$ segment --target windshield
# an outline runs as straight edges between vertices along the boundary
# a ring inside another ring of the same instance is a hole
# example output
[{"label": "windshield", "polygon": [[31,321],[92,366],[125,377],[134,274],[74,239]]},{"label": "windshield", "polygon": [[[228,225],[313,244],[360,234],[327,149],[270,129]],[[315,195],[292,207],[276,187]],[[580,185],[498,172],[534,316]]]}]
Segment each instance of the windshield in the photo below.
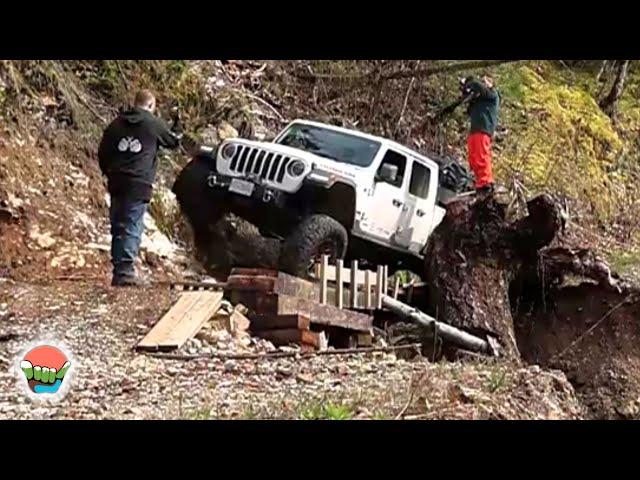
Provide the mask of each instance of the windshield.
[{"label": "windshield", "polygon": [[299,149],[340,162],[366,167],[371,164],[380,147],[380,143],[372,140],[324,128],[302,124],[293,124],[277,143]]}]

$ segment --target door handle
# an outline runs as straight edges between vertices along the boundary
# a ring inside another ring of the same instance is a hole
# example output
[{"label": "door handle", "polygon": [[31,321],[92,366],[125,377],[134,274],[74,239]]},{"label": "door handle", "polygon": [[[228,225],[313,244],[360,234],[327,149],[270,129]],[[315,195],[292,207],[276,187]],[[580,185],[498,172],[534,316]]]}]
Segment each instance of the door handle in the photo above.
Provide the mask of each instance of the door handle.
[{"label": "door handle", "polygon": [[394,200],[392,202],[395,207],[399,207],[404,203],[396,199],[392,199]]},{"label": "door handle", "polygon": [[422,217],[426,214],[425,213],[423,210],[419,209],[418,209],[416,213],[418,217]]}]

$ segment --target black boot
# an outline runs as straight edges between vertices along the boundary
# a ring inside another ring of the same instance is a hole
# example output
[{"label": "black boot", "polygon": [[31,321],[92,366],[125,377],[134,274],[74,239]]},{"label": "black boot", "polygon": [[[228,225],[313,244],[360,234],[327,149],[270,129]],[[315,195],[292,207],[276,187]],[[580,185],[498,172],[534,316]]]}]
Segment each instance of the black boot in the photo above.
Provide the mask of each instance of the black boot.
[{"label": "black boot", "polygon": [[111,284],[112,286],[125,287],[144,287],[150,285],[146,281],[137,276],[133,275],[129,275],[125,276],[114,276]]},{"label": "black boot", "polygon": [[476,194],[479,201],[485,201],[493,198],[494,194],[494,186],[493,184],[489,184],[482,187],[476,189]]}]

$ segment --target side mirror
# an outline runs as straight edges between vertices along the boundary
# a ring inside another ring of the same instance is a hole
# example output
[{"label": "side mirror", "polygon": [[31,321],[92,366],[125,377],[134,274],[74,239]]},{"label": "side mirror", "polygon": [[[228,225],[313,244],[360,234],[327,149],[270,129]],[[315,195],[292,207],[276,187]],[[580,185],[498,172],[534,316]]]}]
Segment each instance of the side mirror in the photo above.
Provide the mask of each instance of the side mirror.
[{"label": "side mirror", "polygon": [[398,173],[398,166],[387,163],[383,163],[380,168],[379,172],[377,176],[379,181],[382,181],[388,183],[395,183],[397,179]]}]

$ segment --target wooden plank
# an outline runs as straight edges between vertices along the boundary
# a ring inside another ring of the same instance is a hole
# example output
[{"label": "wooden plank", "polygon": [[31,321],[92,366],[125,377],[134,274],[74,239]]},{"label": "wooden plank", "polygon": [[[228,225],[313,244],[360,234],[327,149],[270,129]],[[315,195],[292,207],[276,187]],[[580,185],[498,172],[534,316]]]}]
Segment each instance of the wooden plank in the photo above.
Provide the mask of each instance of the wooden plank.
[{"label": "wooden plank", "polygon": [[277,277],[260,276],[234,275],[227,278],[227,290],[253,290],[278,293],[273,291],[275,290]]},{"label": "wooden plank", "polygon": [[317,349],[321,348],[321,334],[318,332],[314,332],[306,330],[294,329],[279,329],[275,330],[271,330],[253,331],[254,335],[267,340],[278,346],[287,345],[292,343],[310,345]]},{"label": "wooden plank", "polygon": [[386,295],[388,294],[388,266],[384,264],[383,269],[383,294]]},{"label": "wooden plank", "polygon": [[376,294],[375,301],[376,309],[381,309],[382,307],[383,284],[383,277],[384,271],[383,266],[378,266],[376,276]]},{"label": "wooden plank", "polygon": [[308,330],[310,327],[310,321],[309,317],[298,314],[291,314],[289,315],[254,315],[250,317],[251,326],[251,330],[254,331],[276,329],[291,329]]},{"label": "wooden plank", "polygon": [[399,294],[400,288],[400,277],[396,275],[395,282],[393,296],[394,299],[397,299]]},{"label": "wooden plank", "polygon": [[368,270],[364,273],[366,273],[365,278],[365,308],[367,309],[371,309],[372,307],[372,294],[371,290],[372,286],[372,272]]},{"label": "wooden plank", "polygon": [[186,341],[197,333],[205,322],[211,318],[219,308],[222,298],[222,292],[204,291],[182,293],[175,305],[166,313],[137,346],[138,349],[145,350],[171,349],[180,348]]},{"label": "wooden plank", "polygon": [[358,333],[357,335],[356,333],[357,345],[360,346],[369,346],[369,347],[373,345],[373,337],[371,334],[365,333]]},{"label": "wooden plank", "polygon": [[350,292],[350,304],[352,308],[358,308],[358,292],[359,288],[358,275],[358,260],[353,260],[351,266]]},{"label": "wooden plank", "polygon": [[244,276],[260,276],[277,277],[279,272],[276,270],[271,269],[255,268],[233,268],[231,271],[229,276],[233,276],[237,275]]},{"label": "wooden plank", "polygon": [[372,317],[363,313],[338,308],[332,305],[322,305],[317,302],[285,295],[267,294],[256,294],[252,292],[233,292],[231,303],[241,303],[248,307],[254,314],[277,315],[299,314],[308,316],[312,324],[334,326],[359,331],[370,332],[372,324]]},{"label": "wooden plank", "polygon": [[327,304],[327,275],[329,256],[323,254],[322,259],[320,266],[319,276],[321,280],[320,289],[320,304]]},{"label": "wooden plank", "polygon": [[279,272],[277,276],[259,275],[231,275],[227,280],[226,291],[239,291],[243,290],[250,291],[258,291],[296,296],[313,300],[317,300],[319,294],[315,284],[311,282],[294,276]]},{"label": "wooden plank", "polygon": [[336,278],[336,304],[337,308],[342,309],[343,307],[343,285],[345,269],[343,267],[343,260],[339,258],[336,262],[337,275]]},{"label": "wooden plank", "polygon": [[[337,275],[337,270],[335,266],[328,265],[327,270],[326,277],[328,281],[335,282]],[[366,270],[358,270],[357,275],[357,279],[360,284],[364,283],[366,274]],[[350,282],[351,276],[351,272],[349,268],[343,268],[342,275],[345,280]],[[319,266],[318,266],[316,271],[319,271]],[[374,281],[375,284],[375,278]]]}]

